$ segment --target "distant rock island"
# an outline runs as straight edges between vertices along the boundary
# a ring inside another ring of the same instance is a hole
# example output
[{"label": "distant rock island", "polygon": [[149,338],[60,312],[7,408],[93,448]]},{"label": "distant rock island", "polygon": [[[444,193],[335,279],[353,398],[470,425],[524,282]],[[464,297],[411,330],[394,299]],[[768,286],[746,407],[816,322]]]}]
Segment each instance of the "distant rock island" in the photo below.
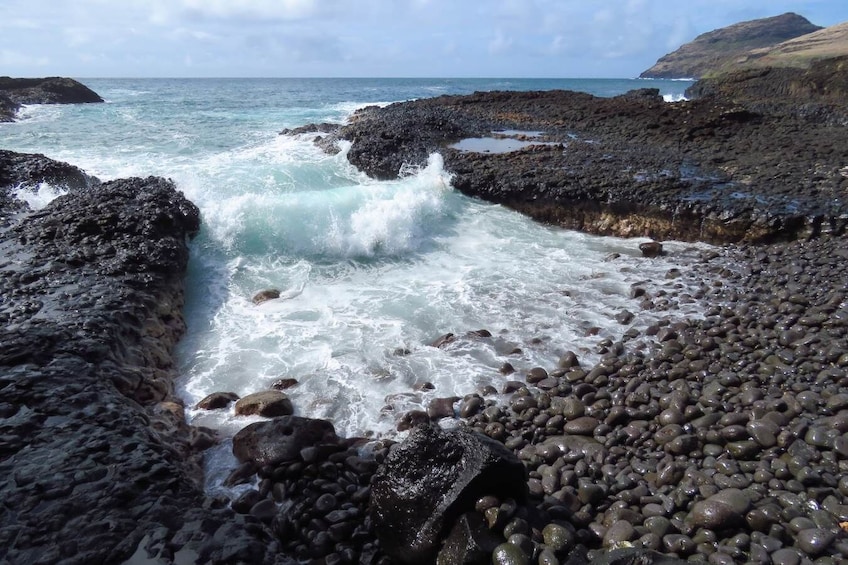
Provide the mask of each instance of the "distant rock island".
[{"label": "distant rock island", "polygon": [[[778,16],[742,22],[702,34],[689,43],[685,44],[675,51],[660,58],[655,65],[641,74],[639,78],[700,78],[718,74],[726,70],[740,68],[741,63],[760,58],[780,44],[827,30],[810,22],[805,18],[795,13],[786,13]],[[803,59],[796,50],[792,60]],[[814,40],[811,45],[815,44],[818,52],[823,46]],[[783,66],[797,66],[787,64]],[[804,43],[796,45],[808,45]]]},{"label": "distant rock island", "polygon": [[64,104],[105,102],[98,94],[76,80],[62,77],[32,78],[13,78],[4,75],[0,80],[0,122],[13,122],[16,114],[22,104]]}]

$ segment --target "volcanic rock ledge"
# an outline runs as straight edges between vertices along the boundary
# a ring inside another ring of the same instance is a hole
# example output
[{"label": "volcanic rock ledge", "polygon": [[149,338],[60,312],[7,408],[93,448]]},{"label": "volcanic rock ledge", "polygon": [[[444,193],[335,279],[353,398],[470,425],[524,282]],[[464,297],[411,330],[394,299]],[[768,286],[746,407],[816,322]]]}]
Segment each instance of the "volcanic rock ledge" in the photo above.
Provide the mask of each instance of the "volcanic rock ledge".
[{"label": "volcanic rock ledge", "polygon": [[[135,553],[140,543],[154,555],[169,558],[181,550],[205,563],[249,558],[260,563],[266,551],[260,535],[245,541],[245,522],[203,495],[196,453],[216,441],[212,431],[186,426],[181,402],[173,396],[172,347],[183,332],[183,277],[188,260],[187,239],[199,231],[199,211],[167,180],[155,177],[126,179],[103,183],[66,164],[53,162],[41,156],[0,153],[0,286],[0,501],[0,563],[120,563]],[[69,193],[36,212],[11,196],[11,189],[44,179],[68,187]],[[240,524],[239,532],[213,537],[224,524]]]},{"label": "volcanic rock ledge", "polygon": [[[848,221],[846,198],[848,175],[843,148],[848,146],[848,130],[844,126],[845,107],[829,89],[824,95],[812,87],[792,91],[760,89],[765,97],[744,98],[751,76],[735,82],[730,78],[718,88],[703,89],[703,99],[666,104],[655,89],[645,89],[609,99],[568,91],[475,93],[467,96],[446,96],[363,109],[335,133],[318,136],[322,146],[330,146],[334,137],[353,141],[347,157],[353,164],[375,178],[386,179],[400,175],[405,165],[422,165],[431,152],[441,152],[455,188],[468,195],[503,204],[542,221],[595,234],[703,241],[715,243],[787,240],[829,232],[842,233]],[[457,142],[479,138],[490,143],[504,138],[522,142],[517,150],[466,151]],[[783,70],[782,80],[794,83],[786,74],[797,73],[798,84],[806,84],[802,71]]]}]

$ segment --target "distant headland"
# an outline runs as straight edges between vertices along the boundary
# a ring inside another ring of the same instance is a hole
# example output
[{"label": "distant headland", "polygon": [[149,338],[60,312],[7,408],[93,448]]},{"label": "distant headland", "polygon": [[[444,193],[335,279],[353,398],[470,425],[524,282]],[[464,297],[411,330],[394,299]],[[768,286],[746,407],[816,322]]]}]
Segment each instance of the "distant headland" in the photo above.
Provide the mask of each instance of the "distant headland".
[{"label": "distant headland", "polygon": [[23,104],[65,104],[88,103],[100,103],[105,102],[98,94],[74,79],[61,77],[33,78],[13,78],[4,75],[0,80],[0,122],[14,121],[17,112]]},{"label": "distant headland", "polygon": [[848,54],[848,22],[825,28],[813,24],[805,18],[795,13],[786,13],[777,16],[738,23],[703,34],[672,52],[660,58],[656,64],[642,73],[641,78],[698,78],[710,77],[729,72],[754,68],[777,67],[808,68],[813,62]]}]

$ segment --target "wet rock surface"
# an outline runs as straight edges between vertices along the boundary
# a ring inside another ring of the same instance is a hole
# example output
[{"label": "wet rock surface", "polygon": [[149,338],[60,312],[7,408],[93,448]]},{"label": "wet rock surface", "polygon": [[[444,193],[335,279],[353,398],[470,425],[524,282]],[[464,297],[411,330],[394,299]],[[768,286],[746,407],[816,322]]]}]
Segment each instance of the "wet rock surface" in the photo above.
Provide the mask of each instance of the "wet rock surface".
[{"label": "wet rock surface", "polygon": [[[226,523],[247,525],[221,503],[204,497],[197,451],[214,441],[214,432],[186,426],[183,405],[173,394],[172,348],[183,332],[183,277],[188,257],[187,241],[199,228],[198,210],[165,179],[150,177],[100,183],[73,167],[38,156],[0,153],[3,222],[0,226],[0,501],[0,561],[7,563],[120,563],[134,554],[172,557],[176,553],[204,555],[203,563],[223,559],[227,548],[216,542],[216,530]],[[67,186],[69,193],[36,212],[10,196],[9,187],[43,180]],[[243,532],[226,543],[240,551],[257,543]]]},{"label": "wet rock surface", "polygon": [[[848,177],[843,148],[848,145],[844,100],[834,82],[841,72],[830,67],[812,71],[781,70],[781,84],[802,86],[755,90],[760,96],[745,95],[751,77],[741,76],[723,81],[721,88],[705,86],[692,91],[702,98],[672,104],[664,102],[657,90],[645,89],[612,98],[599,98],[583,93],[561,91],[476,93],[468,96],[444,96],[363,109],[335,133],[320,136],[324,147],[333,136],[353,141],[347,157],[356,166],[377,179],[396,178],[407,165],[423,165],[432,152],[441,152],[455,188],[466,194],[509,206],[542,221],[596,234],[721,242],[766,242],[846,229]],[[464,151],[452,146],[465,139],[518,139],[525,145],[513,151]],[[770,84],[772,76],[759,81]]]},{"label": "wet rock surface", "polygon": [[[664,312],[658,322],[644,331],[625,331],[620,341],[598,338],[599,363],[588,364],[565,343],[559,365],[515,373],[511,366],[492,376],[500,391],[448,398],[433,415],[507,450],[521,471],[504,482],[453,490],[461,504],[436,527],[427,553],[438,563],[835,563],[848,561],[848,241],[839,229],[814,229],[805,215],[801,230],[779,205],[781,195],[829,195],[837,212],[844,184],[838,168],[809,176],[810,154],[835,165],[839,152],[822,150],[833,138],[819,129],[824,138],[774,183],[766,233],[745,224],[743,240],[791,239],[806,230],[818,237],[763,245],[737,245],[704,252],[693,268],[669,271],[670,290],[661,295],[645,285],[633,289],[634,307]],[[330,423],[304,422],[320,432],[298,442],[290,415],[254,425],[241,463],[227,482],[240,492],[232,501],[203,495],[195,455],[214,435],[185,426],[182,404],[173,397],[171,347],[182,332],[182,277],[187,257],[185,239],[197,230],[197,211],[166,180],[153,178],[100,183],[36,156],[0,155],[5,187],[56,169],[69,177],[70,193],[40,211],[30,211],[5,188],[0,231],[1,264],[0,433],[0,560],[16,563],[120,563],[129,558],[160,563],[392,563],[393,525],[375,518],[378,486],[396,482],[386,470],[442,456],[355,438],[338,438]],[[516,106],[507,119],[524,127],[556,112],[572,112],[605,143],[613,122],[636,123],[624,109],[661,103],[644,91],[608,103],[622,111],[589,117],[597,99],[576,94],[529,95],[552,105],[533,118],[535,105]],[[402,156],[411,146],[425,158],[431,141],[486,134],[457,97],[455,122],[434,121],[420,144],[411,133],[394,145]],[[764,151],[761,171],[732,152],[725,156],[758,188],[768,172],[783,171]],[[410,434],[435,433],[429,413],[409,419]],[[727,115],[713,130],[758,122],[744,113]],[[544,147],[490,157],[523,160],[552,150]],[[695,300],[704,305],[704,318],[682,316],[683,306]],[[705,148],[689,148],[694,156],[718,150],[706,135]],[[586,104],[558,110],[562,95]],[[497,190],[533,194],[533,183]],[[766,130],[745,134],[765,148]],[[371,163],[391,173],[392,157]],[[648,149],[655,142],[649,128],[640,139]],[[632,148],[634,162],[651,153]],[[622,311],[620,322],[626,326],[633,320]]]},{"label": "wet rock surface", "polygon": [[416,564],[432,563],[441,544],[445,530],[450,528],[461,513],[473,509],[475,500],[485,495],[525,499],[525,470],[516,456],[501,444],[485,435],[461,429],[445,430],[432,426],[422,426],[413,431],[405,441],[393,448],[372,482],[371,508],[373,521],[383,549],[397,562]]}]

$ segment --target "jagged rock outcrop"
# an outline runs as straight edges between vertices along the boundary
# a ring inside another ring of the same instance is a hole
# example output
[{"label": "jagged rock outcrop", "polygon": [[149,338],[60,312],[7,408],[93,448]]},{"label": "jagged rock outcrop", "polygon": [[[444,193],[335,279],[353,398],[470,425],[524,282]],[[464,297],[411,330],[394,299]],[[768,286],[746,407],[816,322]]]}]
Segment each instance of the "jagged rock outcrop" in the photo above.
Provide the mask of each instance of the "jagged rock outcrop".
[{"label": "jagged rock outcrop", "polygon": [[22,104],[58,104],[99,103],[104,101],[97,93],[74,79],[62,77],[34,78],[13,78],[5,76],[0,78],[0,121],[13,121],[15,113]]},{"label": "jagged rock outcrop", "polygon": [[786,13],[778,16],[742,22],[699,35],[695,40],[660,58],[655,65],[641,74],[640,78],[701,78],[718,70],[754,49],[769,47],[782,42],[820,30],[821,26],[815,26],[805,18],[795,13]]}]

